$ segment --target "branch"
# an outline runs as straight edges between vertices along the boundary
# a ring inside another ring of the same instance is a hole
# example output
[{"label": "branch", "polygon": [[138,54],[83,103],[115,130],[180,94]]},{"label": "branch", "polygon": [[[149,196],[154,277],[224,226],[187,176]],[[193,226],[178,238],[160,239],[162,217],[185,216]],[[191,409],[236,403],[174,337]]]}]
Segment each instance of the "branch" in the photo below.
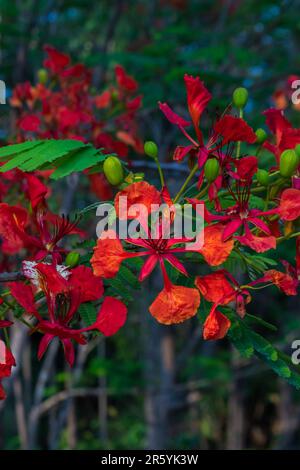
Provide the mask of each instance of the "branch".
[{"label": "branch", "polygon": [[0,273],[0,283],[3,282],[8,282],[15,281],[24,280],[26,279],[23,273],[21,272],[9,272],[11,273],[3,272],[5,273]]}]

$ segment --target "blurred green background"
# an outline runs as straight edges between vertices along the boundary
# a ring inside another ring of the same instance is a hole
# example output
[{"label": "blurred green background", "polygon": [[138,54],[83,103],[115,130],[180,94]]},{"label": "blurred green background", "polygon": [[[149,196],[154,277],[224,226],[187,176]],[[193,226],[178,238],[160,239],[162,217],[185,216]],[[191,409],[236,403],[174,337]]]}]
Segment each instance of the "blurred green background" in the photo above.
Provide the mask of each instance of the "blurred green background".
[{"label": "blurred green background", "polygon": [[[154,281],[134,293],[128,323],[116,337],[95,345],[91,351],[79,355],[73,375],[64,366],[61,351],[54,345],[40,366],[36,359],[36,344],[21,343],[23,365],[16,371],[8,400],[0,411],[0,446],[5,449],[31,448],[60,449],[132,449],[136,448],[163,449],[241,449],[300,448],[300,395],[256,360],[241,360],[226,341],[207,343],[203,342],[197,321],[175,327],[164,327],[154,323],[146,310],[157,286]],[[223,110],[230,102],[232,90],[238,86],[247,86],[250,98],[246,111],[247,120],[253,127],[264,126],[263,110],[275,104],[271,96],[280,89],[285,96],[288,76],[300,73],[299,41],[300,37],[300,2],[259,0],[240,1],[158,0],[145,1],[99,0],[0,0],[0,78],[5,81],[8,92],[19,82],[34,81],[44,59],[43,44],[50,44],[71,55],[74,62],[81,62],[94,69],[94,89],[100,93],[112,74],[113,68],[119,62],[138,80],[143,97],[143,106],[139,116],[142,138],[155,140],[159,144],[163,158],[168,161],[180,137],[158,111],[157,101],[166,101],[185,114],[184,73],[200,75],[214,96],[203,125],[208,127],[217,111]],[[284,351],[290,355],[292,340],[300,338],[299,303],[297,299],[284,297],[275,288],[256,296],[248,310],[277,325],[279,332],[268,336]],[[9,104],[1,106],[1,138],[9,135]],[[297,128],[300,123],[300,113],[291,107],[287,99],[287,114]],[[294,249],[291,243],[289,252],[279,250],[278,258],[293,259]],[[169,173],[169,185],[176,184],[179,175]]]}]

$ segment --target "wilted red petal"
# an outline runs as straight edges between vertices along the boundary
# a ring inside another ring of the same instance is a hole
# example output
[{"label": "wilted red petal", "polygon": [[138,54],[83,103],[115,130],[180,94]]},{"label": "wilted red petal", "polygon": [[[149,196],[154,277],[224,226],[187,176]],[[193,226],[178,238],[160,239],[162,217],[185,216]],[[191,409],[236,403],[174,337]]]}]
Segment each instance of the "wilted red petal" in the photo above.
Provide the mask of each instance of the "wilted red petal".
[{"label": "wilted red petal", "polygon": [[118,272],[121,264],[124,259],[125,252],[120,241],[114,232],[115,239],[105,238],[104,239],[100,238],[98,239],[96,247],[94,249],[94,253],[90,261],[95,275],[105,278],[111,278],[115,276]]},{"label": "wilted red petal", "polygon": [[280,217],[284,220],[291,221],[297,219],[300,215],[300,190],[291,188],[287,188],[282,192],[279,208]]},{"label": "wilted red petal", "polygon": [[230,320],[226,316],[216,309],[213,309],[206,319],[203,329],[203,336],[205,340],[215,340],[222,339],[227,333],[231,325]]},{"label": "wilted red petal", "polygon": [[157,321],[163,324],[175,324],[183,322],[196,315],[200,302],[200,297],[199,292],[195,289],[171,284],[171,285],[164,288],[158,295],[149,308],[150,313],[155,317]]},{"label": "wilted red petal", "polygon": [[[152,210],[151,205],[156,204],[161,205],[161,196],[158,190],[152,185],[144,181],[131,184],[121,191],[117,193],[114,200],[116,213],[120,219],[131,219],[136,217],[138,215],[128,215],[128,210],[132,205],[136,204],[140,204],[144,206],[149,215]],[[120,204],[120,197],[126,197],[127,205],[127,209]]]},{"label": "wilted red petal", "polygon": [[99,310],[97,320],[89,329],[96,329],[103,333],[104,336],[111,336],[115,334],[125,323],[127,318],[127,308],[124,303],[117,299],[113,297],[107,296],[104,300],[102,305]]},{"label": "wilted red petal", "polygon": [[199,140],[200,144],[202,144],[202,134],[199,128],[199,124],[201,116],[211,98],[211,95],[202,82],[199,77],[195,77],[185,74],[184,78],[187,92],[187,100],[189,112],[191,116],[196,133]]},{"label": "wilted red petal", "polygon": [[229,115],[224,115],[221,119],[217,121],[214,127],[215,132],[223,137],[222,144],[225,145],[229,142],[233,142],[240,141],[250,143],[254,143],[256,140],[256,136],[253,130],[243,119]]},{"label": "wilted red petal", "polygon": [[226,304],[232,301],[235,297],[235,291],[227,279],[223,271],[217,271],[207,275],[201,276],[197,276],[195,280],[195,284],[205,299],[211,302],[222,304]]},{"label": "wilted red petal", "polygon": [[200,251],[203,256],[208,264],[212,266],[216,266],[224,263],[230,254],[232,250],[235,242],[231,239],[223,241],[222,235],[225,227],[221,224],[216,224],[205,227],[204,232],[204,244]]},{"label": "wilted red petal", "polygon": [[167,103],[163,103],[159,102],[159,107],[160,109],[168,120],[170,122],[181,127],[186,127],[191,125],[191,122],[186,120],[185,119],[181,117],[170,108]]}]

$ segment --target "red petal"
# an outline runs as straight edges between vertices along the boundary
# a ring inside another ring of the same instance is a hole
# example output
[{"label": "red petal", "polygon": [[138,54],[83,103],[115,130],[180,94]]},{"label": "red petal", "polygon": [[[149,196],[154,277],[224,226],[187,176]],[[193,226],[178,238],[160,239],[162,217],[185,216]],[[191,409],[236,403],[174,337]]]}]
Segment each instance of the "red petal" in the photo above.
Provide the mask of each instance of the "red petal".
[{"label": "red petal", "polygon": [[223,236],[224,226],[221,224],[215,224],[210,226],[205,227],[204,232],[204,244],[200,252],[203,256],[208,264],[212,266],[217,266],[225,262],[232,250],[234,245],[234,240],[230,239],[224,242],[222,236]]},{"label": "red petal", "polygon": [[157,264],[158,258],[156,255],[152,255],[148,257],[143,266],[141,270],[138,278],[141,283],[145,278],[149,276]]},{"label": "red petal", "polygon": [[150,313],[155,317],[157,321],[163,324],[175,324],[183,322],[196,315],[200,302],[200,297],[199,292],[195,289],[171,284],[171,286],[165,287],[158,295],[149,308]]},{"label": "red petal", "polygon": [[279,211],[280,215],[283,220],[291,221],[297,219],[300,215],[300,190],[291,188],[290,188],[283,191],[281,198],[279,207]]},{"label": "red petal", "polygon": [[241,142],[254,143],[256,140],[256,136],[253,130],[243,119],[229,115],[225,115],[218,121],[216,123],[214,127],[215,132],[219,134],[223,137],[222,145],[226,145],[228,142],[243,141]]},{"label": "red petal", "polygon": [[125,323],[127,318],[127,308],[124,303],[117,299],[109,296],[104,299],[103,305],[100,308],[96,322],[89,329],[97,329],[102,332],[104,336],[111,336],[115,334]]},{"label": "red petal", "polygon": [[203,276],[197,276],[195,280],[195,284],[204,298],[210,302],[221,304],[227,304],[232,301],[235,297],[235,291],[227,279],[223,271],[216,271],[216,272]]},{"label": "red petal", "polygon": [[120,268],[122,262],[124,258],[125,252],[120,241],[117,237],[116,233],[114,232],[115,239],[105,238],[104,239],[100,238],[98,239],[96,247],[94,249],[94,253],[90,261],[95,275],[105,278],[111,278],[115,276],[118,272]]},{"label": "red petal", "polygon": [[201,145],[203,142],[202,134],[199,128],[199,124],[201,116],[211,98],[211,95],[202,82],[199,77],[190,76],[186,74],[184,77],[187,93],[187,100],[189,112],[191,116],[196,133]]},{"label": "red petal", "polygon": [[68,282],[78,291],[80,291],[80,298],[81,302],[93,301],[97,300],[103,296],[104,290],[102,279],[94,275],[91,268],[84,266],[79,266],[71,270],[72,274]]},{"label": "red petal", "polygon": [[213,309],[207,318],[204,324],[203,332],[203,336],[205,340],[213,340],[222,339],[227,333],[231,325],[230,321],[227,317],[217,310]]},{"label": "red petal", "polygon": [[20,305],[25,309],[27,313],[31,314],[35,314],[37,310],[35,304],[34,297],[31,285],[27,285],[22,282],[11,282],[7,284],[10,289],[11,293],[11,294],[19,304]]},{"label": "red petal", "polygon": [[168,120],[173,124],[177,125],[181,127],[186,127],[191,125],[191,122],[184,119],[174,112],[172,110],[168,105],[167,103],[160,103],[159,101],[159,107],[160,109]]},{"label": "red petal", "polygon": [[137,90],[138,86],[138,85],[134,78],[126,74],[125,70],[122,66],[118,65],[115,68],[115,73],[117,82],[120,87],[129,92],[133,92]]},{"label": "red petal", "polygon": [[38,359],[41,360],[41,359],[45,353],[50,343],[54,337],[53,335],[49,334],[45,334],[41,340],[39,345],[38,352]]}]

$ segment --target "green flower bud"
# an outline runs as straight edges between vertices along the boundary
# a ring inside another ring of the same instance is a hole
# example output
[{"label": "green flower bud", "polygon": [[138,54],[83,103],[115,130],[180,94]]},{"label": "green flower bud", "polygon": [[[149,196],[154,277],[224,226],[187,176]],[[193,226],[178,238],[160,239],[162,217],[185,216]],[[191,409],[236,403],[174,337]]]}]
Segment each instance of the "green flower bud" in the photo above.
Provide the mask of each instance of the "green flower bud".
[{"label": "green flower bud", "polygon": [[47,70],[42,68],[38,70],[37,75],[39,83],[44,84],[47,82],[48,78],[48,74]]},{"label": "green flower bud", "polygon": [[295,149],[294,149],[299,159],[300,157],[300,144],[296,145]]},{"label": "green flower bud", "polygon": [[220,169],[220,166],[218,160],[215,158],[211,158],[207,160],[204,166],[204,173],[206,178],[209,183],[212,183],[218,177]]},{"label": "green flower bud", "polygon": [[280,157],[280,165],[279,163],[280,174],[284,177],[289,177],[293,175],[299,164],[299,158],[294,150],[288,149],[283,152]]},{"label": "green flower bud", "polygon": [[234,90],[232,97],[233,103],[238,109],[242,109],[246,106],[248,99],[248,92],[246,88],[240,87]]},{"label": "green flower bud", "polygon": [[267,187],[269,184],[269,174],[266,170],[262,169],[258,169],[257,174],[256,173],[258,183],[263,186]]},{"label": "green flower bud", "polygon": [[155,142],[151,141],[146,141],[144,145],[144,151],[146,155],[152,158],[156,159],[158,155],[158,148]]},{"label": "green flower bud", "polygon": [[124,177],[123,167],[119,158],[113,156],[109,156],[104,162],[103,167],[104,174],[106,178],[110,184],[115,186],[120,184],[123,181]]},{"label": "green flower bud", "polygon": [[262,144],[266,141],[267,137],[267,134],[264,129],[260,128],[258,128],[255,133],[257,138],[256,141],[256,143],[261,145]]},{"label": "green flower bud", "polygon": [[74,251],[69,253],[68,254],[65,261],[66,265],[72,268],[78,265],[80,258],[80,254],[77,252]]}]

